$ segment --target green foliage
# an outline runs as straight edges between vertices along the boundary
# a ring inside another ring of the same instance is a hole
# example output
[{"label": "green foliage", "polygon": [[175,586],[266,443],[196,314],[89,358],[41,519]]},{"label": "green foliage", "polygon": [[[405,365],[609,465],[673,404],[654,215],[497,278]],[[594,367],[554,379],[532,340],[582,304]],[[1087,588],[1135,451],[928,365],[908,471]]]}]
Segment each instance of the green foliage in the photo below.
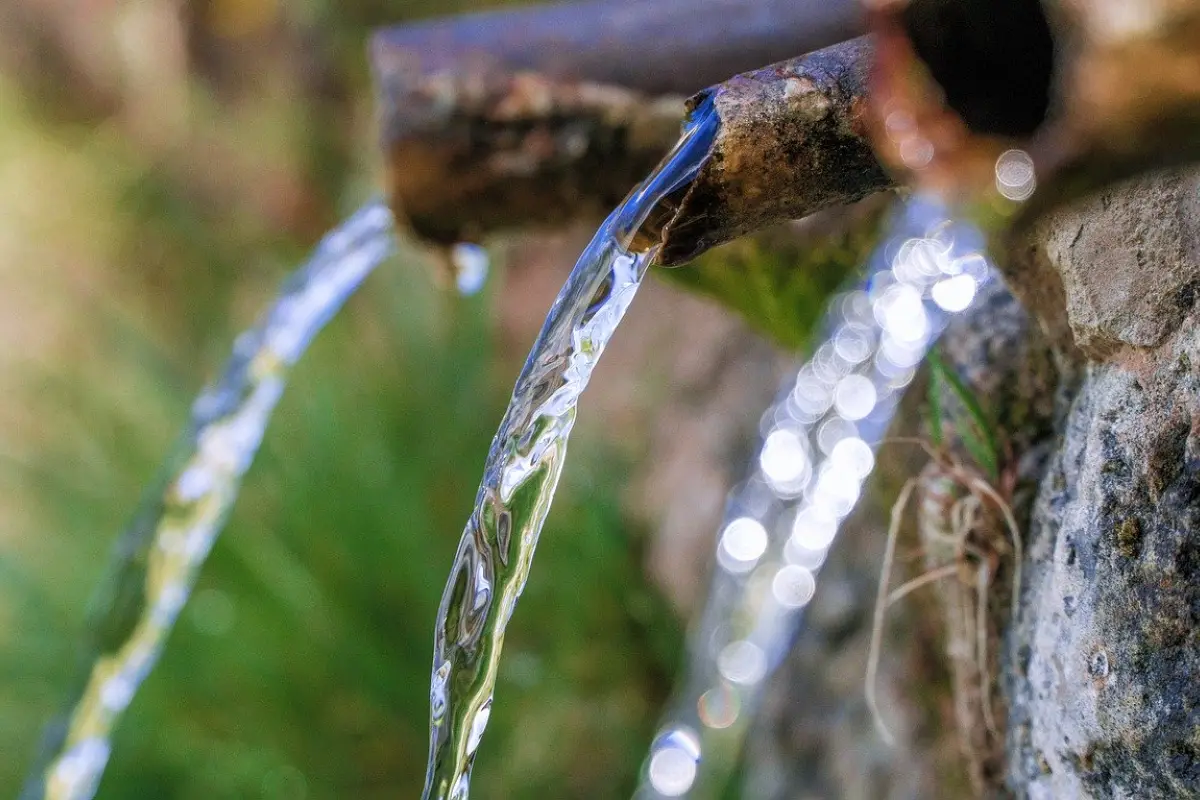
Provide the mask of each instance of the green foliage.
[{"label": "green foliage", "polygon": [[827,297],[860,271],[871,249],[877,242],[881,214],[874,212],[839,231],[822,230],[801,235],[782,229],[737,240],[705,254],[693,263],[670,270],[657,270],[656,274],[670,282],[714,299],[737,312],[753,327],[786,349],[799,352],[805,348],[814,332],[813,321],[821,319]]},{"label": "green foliage", "polygon": [[940,388],[935,379],[931,379],[928,389],[926,413],[927,413],[926,424],[932,444],[937,449],[942,449],[946,443],[943,431],[945,416]]},{"label": "green foliage", "polygon": [[[929,405],[929,428],[935,446],[941,447],[945,444],[944,429],[947,424],[953,424],[953,437],[962,444],[974,463],[993,481],[998,479],[1000,459],[995,427],[990,420],[978,398],[952,368],[948,367],[937,352],[933,349],[927,358],[930,368]],[[960,413],[948,411],[945,404],[947,397],[955,403]]]}]

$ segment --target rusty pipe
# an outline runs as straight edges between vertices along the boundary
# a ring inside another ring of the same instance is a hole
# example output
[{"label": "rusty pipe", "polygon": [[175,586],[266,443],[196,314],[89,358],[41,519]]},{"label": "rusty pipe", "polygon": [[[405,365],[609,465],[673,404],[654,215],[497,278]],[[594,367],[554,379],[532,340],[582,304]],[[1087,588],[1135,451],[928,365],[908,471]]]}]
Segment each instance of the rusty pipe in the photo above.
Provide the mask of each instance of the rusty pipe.
[{"label": "rusty pipe", "polygon": [[892,186],[894,182],[875,158],[867,135],[867,85],[873,50],[869,37],[863,37],[740,75],[699,93],[691,102],[710,97],[720,121],[712,151],[663,230],[660,263],[670,266],[684,263],[710,248],[765,227],[806,216],[829,207],[847,205]]},{"label": "rusty pipe", "polygon": [[676,139],[686,96],[731,74],[852,36],[863,29],[863,15],[856,0],[594,0],[578,3],[467,15],[381,30],[371,39],[370,58],[377,86],[388,189],[396,207],[421,237],[437,242],[477,239],[496,229],[560,224],[576,217],[602,217],[655,165]]}]

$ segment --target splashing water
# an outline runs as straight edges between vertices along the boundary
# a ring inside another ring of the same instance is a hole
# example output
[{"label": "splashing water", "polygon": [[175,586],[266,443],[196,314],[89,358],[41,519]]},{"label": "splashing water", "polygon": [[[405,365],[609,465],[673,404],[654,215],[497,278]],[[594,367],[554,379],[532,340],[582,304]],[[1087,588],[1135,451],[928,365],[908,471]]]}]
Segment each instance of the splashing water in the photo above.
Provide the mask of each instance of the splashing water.
[{"label": "splashing water", "polygon": [[474,510],[463,533],[438,614],[431,691],[431,742],[424,797],[439,800],[463,800],[467,797],[472,762],[488,720],[505,629],[527,579],[537,541],[561,472],[580,394],[658,251],[658,242],[643,228],[663,201],[685,188],[709,152],[717,118],[707,103],[694,110],[677,145],[658,167],[609,217],[584,251],[555,302],[519,378],[506,414],[492,443]]},{"label": "splashing water", "polygon": [[163,490],[119,542],[113,572],[116,584],[108,605],[93,616],[96,630],[121,631],[116,637],[101,642],[82,689],[21,796],[22,800],[87,800],[94,795],[110,754],[112,731],[156,661],[236,497],[240,482],[254,457],[289,370],[315,336],[392,247],[393,216],[385,204],[373,200],[322,240],[311,259],[285,282],[277,299],[259,324],[237,338],[231,359],[219,380],[202,392],[193,406],[191,425],[174,458],[168,460],[159,484]]},{"label": "splashing water", "polygon": [[763,416],[761,448],[750,475],[729,500],[717,544],[716,563],[706,606],[691,636],[686,671],[667,720],[653,743],[636,798],[720,796],[738,759],[746,730],[758,707],[763,685],[787,652],[816,588],[816,575],[845,518],[850,514],[874,465],[874,453],[921,361],[953,314],[967,309],[992,270],[982,253],[984,238],[970,226],[952,222],[939,202],[919,197],[908,202],[884,245],[871,258],[864,284],[831,300],[824,323],[827,338]]}]

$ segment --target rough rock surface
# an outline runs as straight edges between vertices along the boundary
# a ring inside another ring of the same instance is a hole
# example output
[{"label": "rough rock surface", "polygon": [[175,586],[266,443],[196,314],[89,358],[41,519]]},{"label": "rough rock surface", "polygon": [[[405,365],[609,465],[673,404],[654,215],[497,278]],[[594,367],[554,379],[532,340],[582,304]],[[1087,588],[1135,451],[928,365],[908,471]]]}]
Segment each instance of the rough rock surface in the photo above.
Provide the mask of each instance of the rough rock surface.
[{"label": "rough rock surface", "polygon": [[1200,282],[1200,173],[1173,171],[1156,175],[1112,189],[1056,215],[1045,244],[1046,254],[1061,274],[1066,295],[1066,311],[1076,343],[1091,357],[1105,357],[1121,346],[1156,347],[1176,328],[1192,307]]},{"label": "rough rock surface", "polygon": [[1045,479],[1032,525],[1021,616],[1012,634],[1016,648],[1009,673],[1012,714],[1010,733],[1010,779],[1032,798],[1200,796],[1200,552],[1200,340],[1194,319],[1189,321],[1161,352],[1130,355],[1127,361],[1092,366],[1066,420],[1064,440]]},{"label": "rough rock surface", "polygon": [[1194,305],[1200,270],[1200,203],[1195,172],[1156,176],[1118,189],[1053,220],[1051,234],[1044,239],[1047,259],[1061,273],[1071,332],[1089,358],[1061,429],[1061,440],[1044,477],[1030,526],[1019,615],[1011,630],[1004,688],[1009,699],[1008,781],[1017,795],[1032,798],[1167,798],[1200,796],[1200,512],[1200,329]]}]

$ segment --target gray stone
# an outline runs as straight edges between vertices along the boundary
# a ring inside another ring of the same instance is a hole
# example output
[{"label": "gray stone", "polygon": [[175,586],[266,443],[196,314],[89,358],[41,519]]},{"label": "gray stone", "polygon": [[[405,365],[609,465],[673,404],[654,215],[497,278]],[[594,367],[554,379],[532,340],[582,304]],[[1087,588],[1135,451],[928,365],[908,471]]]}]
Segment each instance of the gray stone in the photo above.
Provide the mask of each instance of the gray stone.
[{"label": "gray stone", "polygon": [[1033,244],[1005,269],[1045,330],[1056,333],[1061,362],[1074,365],[1058,395],[1067,402],[1029,527],[1019,614],[1009,630],[1003,687],[1008,700],[1008,785],[1018,796],[1033,798],[1200,797],[1200,435],[1200,335],[1195,307],[1200,270],[1200,172],[1168,172],[1123,185],[1043,221],[1034,232]]},{"label": "gray stone", "polygon": [[1200,171],[1163,173],[1120,185],[1054,216],[1045,241],[1046,255],[1061,275],[1066,295],[1066,312],[1077,344],[1092,357],[1104,357],[1123,345],[1156,347],[1181,324],[1200,286]]},{"label": "gray stone", "polygon": [[1200,797],[1200,434],[1200,342],[1195,319],[1188,319],[1157,352],[1091,366],[1067,418],[1061,445],[1044,480],[1031,527],[1020,616],[1011,633],[1012,648],[1008,667],[1010,782],[1030,798]]}]

